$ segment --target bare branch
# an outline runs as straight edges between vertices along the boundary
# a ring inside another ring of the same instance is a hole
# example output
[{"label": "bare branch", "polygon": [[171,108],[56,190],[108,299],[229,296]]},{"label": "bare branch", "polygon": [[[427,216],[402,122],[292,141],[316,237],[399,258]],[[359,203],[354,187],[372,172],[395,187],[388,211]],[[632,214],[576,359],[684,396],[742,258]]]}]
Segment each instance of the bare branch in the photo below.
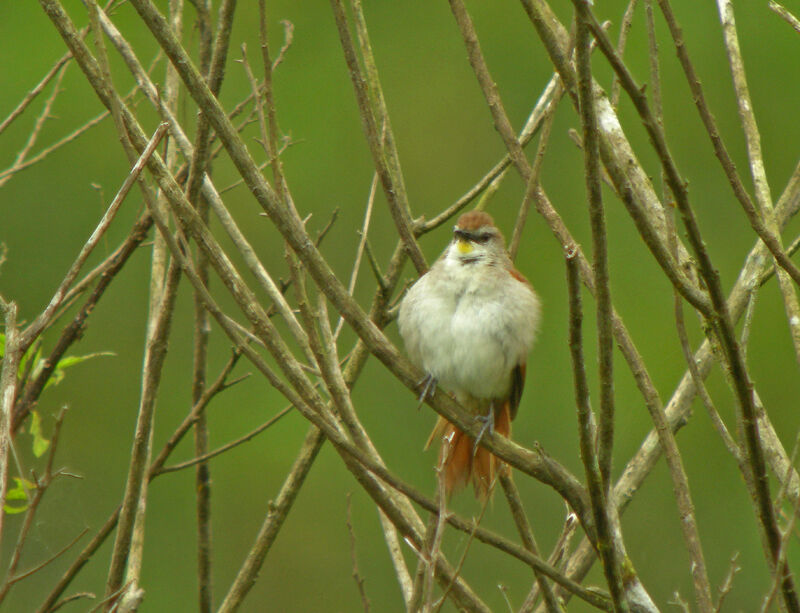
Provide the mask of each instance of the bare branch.
[{"label": "bare branch", "polygon": [[773,0],[770,0],[768,4],[769,8],[783,19],[800,34],[800,21],[783,6]]},{"label": "bare branch", "polygon": [[17,305],[13,302],[7,302],[0,295],[0,310],[3,316],[5,327],[4,350],[0,372],[0,538],[3,534],[4,520],[6,514],[3,509],[6,501],[6,495],[8,484],[9,460],[12,443],[12,417],[17,391],[17,374],[20,360],[23,354],[20,345],[20,334],[17,328]]},{"label": "bare branch", "polygon": [[300,451],[275,501],[271,503],[265,520],[245,561],[218,610],[221,613],[225,613],[237,610],[242,601],[254,583],[263,561],[291,507],[322,445],[325,441],[325,437],[317,428],[312,426],[306,436]]},{"label": "bare branch", "polygon": [[108,229],[120,207],[134,184],[139,178],[140,173],[162,139],[168,127],[166,123],[161,123],[149,141],[145,149],[139,157],[95,229],[86,242],[45,309],[24,331],[21,336],[21,341],[24,352],[36,340],[43,330],[49,326],[56,312],[63,303],[72,284],[91,253]]},{"label": "bare branch", "polygon": [[[621,572],[622,559],[619,554],[619,550],[613,541],[609,506],[606,501],[608,494],[603,485],[603,480],[595,451],[595,435],[594,418],[591,409],[583,350],[582,327],[582,311],[580,295],[580,285],[576,262],[577,249],[565,253],[569,294],[570,334],[569,342],[572,361],[579,426],[581,456],[585,469],[592,510],[598,533],[598,551],[602,561],[607,583],[610,588],[615,612],[626,612],[630,610],[624,594]],[[579,38],[577,46],[588,44],[588,40]]]},{"label": "bare branch", "polygon": [[[383,95],[366,33],[366,27],[357,2],[353,4],[360,47],[366,70],[362,72],[348,27],[343,5],[341,0],[331,0],[340,40],[354,87],[363,126],[375,167],[381,181],[393,219],[408,254],[420,275],[427,271],[428,266],[412,232],[410,209],[387,112],[383,100]],[[385,138],[381,139],[379,126],[385,125]]]}]

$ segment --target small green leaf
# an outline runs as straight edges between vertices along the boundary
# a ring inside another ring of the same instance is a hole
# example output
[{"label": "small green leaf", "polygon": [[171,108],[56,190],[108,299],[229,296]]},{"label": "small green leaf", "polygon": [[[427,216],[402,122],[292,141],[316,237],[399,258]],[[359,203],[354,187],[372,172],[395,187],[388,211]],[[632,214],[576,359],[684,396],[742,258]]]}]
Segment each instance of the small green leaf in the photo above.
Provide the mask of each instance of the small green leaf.
[{"label": "small green leaf", "polygon": [[33,437],[33,452],[36,458],[43,456],[49,447],[50,441],[42,435],[40,414],[35,410],[31,412],[31,418],[30,433]]},{"label": "small green leaf", "polygon": [[9,504],[4,504],[4,511],[8,514],[15,514],[23,512],[28,508],[30,503],[29,499],[28,492],[36,488],[35,484],[27,480],[17,477],[13,477],[17,485],[13,488],[8,490],[6,496],[6,501],[25,501],[23,505],[13,506]]},{"label": "small green leaf", "polygon": [[112,352],[98,352],[96,353],[88,354],[81,356],[67,356],[63,358],[57,363],[52,375],[45,386],[45,389],[51,385],[57,385],[64,377],[64,369],[68,368],[75,365],[96,357],[107,356],[115,356],[116,354]]},{"label": "small green leaf", "polygon": [[28,506],[27,502],[25,505],[17,507],[6,504],[4,505],[4,509],[5,513],[10,515],[15,514],[21,513],[27,510]]},{"label": "small green leaf", "polygon": [[116,354],[112,352],[99,352],[80,356],[67,356],[59,361],[56,367],[58,369],[64,369],[74,365],[96,357],[107,356],[116,356]]}]

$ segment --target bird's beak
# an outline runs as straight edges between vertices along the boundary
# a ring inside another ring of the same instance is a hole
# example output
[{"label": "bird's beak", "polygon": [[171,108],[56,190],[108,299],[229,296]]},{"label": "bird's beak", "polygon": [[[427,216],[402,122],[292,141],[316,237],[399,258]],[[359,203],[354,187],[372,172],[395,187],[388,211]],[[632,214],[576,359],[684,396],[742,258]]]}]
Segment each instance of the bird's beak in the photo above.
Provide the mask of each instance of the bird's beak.
[{"label": "bird's beak", "polygon": [[468,254],[472,252],[474,248],[471,242],[461,239],[457,244],[458,251],[462,254]]}]

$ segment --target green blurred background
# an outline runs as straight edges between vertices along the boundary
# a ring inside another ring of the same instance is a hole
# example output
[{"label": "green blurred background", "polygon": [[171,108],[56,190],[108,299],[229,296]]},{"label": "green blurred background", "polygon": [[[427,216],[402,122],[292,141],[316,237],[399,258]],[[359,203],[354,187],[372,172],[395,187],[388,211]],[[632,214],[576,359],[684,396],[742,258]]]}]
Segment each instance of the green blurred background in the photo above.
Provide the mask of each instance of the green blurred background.
[{"label": "green blurred background", "polygon": [[[59,386],[46,390],[39,405],[48,433],[61,406],[70,406],[56,463],[82,479],[60,478],[48,492],[20,566],[26,570],[56,552],[86,527],[92,535],[121,500],[138,404],[149,273],[149,249],[137,252],[102,300],[72,353],[116,352],[75,367]],[[460,196],[505,152],[466,58],[464,46],[446,2],[366,2],[364,7],[414,214],[432,216]],[[340,216],[321,248],[342,278],[348,278],[373,171],[328,3],[268,1],[273,49],[282,39],[281,18],[295,24],[294,43],[274,78],[279,124],[295,143],[282,156],[295,202],[317,232],[337,208]],[[402,603],[373,506],[329,446],[324,447],[242,610],[251,611],[355,611],[361,606],[352,573],[345,511],[350,491],[359,564],[374,611],[402,611]],[[30,322],[44,306],[127,173],[127,164],[109,121],[0,187],[0,239],[9,249],[0,276],[0,294],[19,302],[21,318]],[[528,446],[535,441],[581,476],[567,342],[565,283],[561,249],[535,212],[528,222],[517,265],[539,291],[545,309],[542,324],[513,438]],[[738,472],[700,406],[678,439],[690,479],[712,584],[720,584],[736,551],[742,568],[728,601],[731,610],[753,611],[769,583],[752,509]],[[221,601],[291,463],[309,425],[294,412],[259,437],[212,461],[215,602]],[[658,19],[668,140],[689,188],[709,249],[727,290],[732,284],[755,238],[722,173],[700,123],[662,21]],[[797,162],[800,38],[760,1],[734,3],[773,198],[777,198]],[[618,200],[606,191],[613,300],[644,357],[664,402],[685,371],[674,329],[671,290]],[[196,609],[193,470],[158,477],[151,485],[142,584],[147,593],[142,611],[187,611]],[[358,412],[389,467],[432,495],[434,453],[421,451],[435,417],[429,408],[416,412],[413,395],[371,359],[353,393]],[[666,610],[675,590],[689,601],[693,593],[669,476],[660,462],[622,519],[631,558],[654,599]],[[519,130],[553,69],[518,2],[469,2],[486,58],[514,126]],[[797,430],[800,386],[779,292],[773,280],[758,296],[749,352],[752,377],[785,446],[791,449]],[[0,5],[0,117],[4,117],[65,51],[61,39],[35,2],[6,2]],[[714,2],[674,1],[674,7],[722,135],[748,186],[747,162]],[[580,126],[570,104],[559,107],[541,181],[577,240],[590,248],[581,156],[566,132]],[[192,296],[183,283],[156,416],[155,449],[159,449],[190,407]],[[247,432],[284,407],[284,401],[256,375],[219,396],[208,411],[212,449]],[[494,610],[506,610],[501,584],[517,608],[533,581],[529,569],[474,542],[462,573]],[[76,66],[71,64],[39,145],[49,144],[103,110]],[[624,362],[616,360],[617,415],[616,475],[652,426]],[[286,276],[281,241],[244,187],[226,193],[225,201],[275,277]],[[249,93],[238,46],[245,41],[258,73],[257,3],[240,1],[222,99],[228,109]],[[564,519],[564,505],[551,489],[524,477],[517,479],[542,551],[550,551]],[[27,611],[36,607],[72,557],[72,551],[14,589],[2,610]],[[512,173],[488,208],[508,235],[522,197],[522,182]],[[0,167],[8,167],[26,140],[41,105],[40,100],[1,136]],[[134,190],[91,261],[96,263],[119,243],[142,208],[140,195]],[[131,7],[123,5],[114,19],[147,64],[157,48]],[[620,118],[644,165],[658,185],[659,169],[631,105],[622,100]],[[379,261],[386,262],[397,239],[380,193],[369,237]],[[639,6],[625,57],[640,83],[648,82],[644,12]],[[102,593],[111,545],[108,541],[68,590]],[[507,508],[499,495],[482,520],[487,527],[516,539]],[[723,417],[733,424],[733,400],[717,368],[707,383]],[[229,356],[228,344],[215,327],[208,375],[213,378]],[[610,1],[595,7],[616,37],[626,2]],[[422,247],[431,262],[448,240],[448,225],[422,239]],[[586,296],[587,356],[595,388],[593,302]],[[5,567],[22,515],[7,518],[0,562]],[[42,468],[30,451],[30,434],[20,434],[16,444],[25,468]],[[464,534],[449,532],[444,549],[456,561],[467,541]],[[230,164],[221,159],[213,167],[218,187],[237,179]],[[364,266],[356,297],[367,306],[375,285]],[[455,497],[453,507],[468,517],[479,510],[470,494]],[[187,2],[185,41],[195,49],[194,11]],[[132,81],[114,55],[114,80],[123,91]],[[195,106],[182,97],[179,114],[186,126],[194,124]],[[72,0],[65,4],[79,26],[87,22],[82,3]],[[593,67],[606,88],[611,73],[598,53]],[[137,108],[148,130],[155,128],[155,115],[141,102]],[[571,2],[552,3],[564,23],[571,19]],[[191,441],[179,446],[172,461],[191,458]],[[255,126],[246,133],[251,151],[261,155]],[[694,347],[702,337],[694,319],[689,317]],[[342,334],[341,352],[352,346],[353,334]],[[236,309],[222,291],[215,291],[232,314]],[[788,242],[800,228],[793,221],[785,235]],[[86,599],[64,610],[89,610]],[[597,567],[588,580],[603,583]],[[50,349],[57,335],[51,332],[44,345]],[[153,74],[163,80],[163,60]],[[242,362],[236,374],[252,370]],[[568,610],[586,610],[577,601]]]}]

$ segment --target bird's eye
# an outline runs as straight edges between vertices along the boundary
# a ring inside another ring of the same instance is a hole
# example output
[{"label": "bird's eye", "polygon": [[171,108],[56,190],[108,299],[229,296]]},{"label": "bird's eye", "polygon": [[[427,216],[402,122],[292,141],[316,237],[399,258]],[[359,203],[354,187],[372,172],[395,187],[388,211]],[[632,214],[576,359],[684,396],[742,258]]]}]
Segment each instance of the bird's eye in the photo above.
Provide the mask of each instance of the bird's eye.
[{"label": "bird's eye", "polygon": [[476,235],[473,239],[476,243],[481,244],[485,244],[490,240],[491,236],[491,234],[487,233],[483,233]]}]

